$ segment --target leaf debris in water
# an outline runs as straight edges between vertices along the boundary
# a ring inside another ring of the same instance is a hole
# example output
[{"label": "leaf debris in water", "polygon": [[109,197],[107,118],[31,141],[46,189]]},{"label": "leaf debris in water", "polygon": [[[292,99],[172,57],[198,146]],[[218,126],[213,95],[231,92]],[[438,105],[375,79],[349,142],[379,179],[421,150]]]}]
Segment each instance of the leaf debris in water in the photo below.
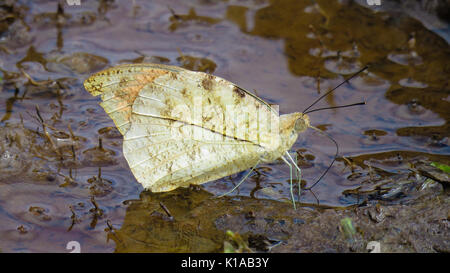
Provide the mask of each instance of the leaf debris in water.
[{"label": "leaf debris in water", "polygon": [[450,166],[436,162],[432,162],[431,164],[430,162],[430,165],[439,169],[447,173],[450,173]]}]

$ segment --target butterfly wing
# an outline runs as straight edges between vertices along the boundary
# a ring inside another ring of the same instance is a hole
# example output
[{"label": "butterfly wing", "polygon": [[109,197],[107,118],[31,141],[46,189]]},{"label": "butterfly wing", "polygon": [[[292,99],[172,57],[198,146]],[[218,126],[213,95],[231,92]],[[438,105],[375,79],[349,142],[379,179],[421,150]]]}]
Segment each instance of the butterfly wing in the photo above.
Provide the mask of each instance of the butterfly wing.
[{"label": "butterfly wing", "polygon": [[95,96],[101,95],[102,102],[99,104],[104,108],[106,112],[112,119],[121,133],[125,134],[130,127],[131,107],[140,90],[147,84],[163,74],[171,72],[176,73],[185,69],[173,66],[168,66],[156,64],[127,64],[110,68],[97,73],[88,78],[84,83],[85,89]]},{"label": "butterfly wing", "polygon": [[[251,142],[267,148],[273,148],[278,146],[279,120],[278,112],[265,102],[253,94],[221,78],[201,72],[195,72],[172,66],[149,64],[142,64],[138,65],[120,65],[95,74],[85,81],[85,88],[94,96],[101,95],[103,101],[101,105],[111,117],[123,135],[130,128],[131,106],[133,106],[134,113],[166,119],[176,120],[202,127],[218,133],[238,139]],[[134,101],[140,96],[139,102]]]},{"label": "butterfly wing", "polygon": [[[264,152],[264,148],[251,143],[223,136],[210,130],[181,122],[157,118],[149,116],[132,116],[130,130],[124,135],[123,151],[131,169],[137,180],[146,188],[155,192],[168,191],[193,184],[205,183],[249,168],[255,165],[260,157]],[[192,135],[196,133],[202,133],[202,139],[197,139]]]},{"label": "butterfly wing", "polygon": [[171,66],[144,64],[140,65],[122,65],[97,73],[85,81],[85,87],[93,95],[101,95],[103,108],[109,114],[124,137],[123,148],[124,154],[135,177],[144,187],[156,192],[172,190],[180,186],[203,183],[253,167],[265,151],[272,147],[277,147],[278,137],[278,114],[266,103],[254,95],[221,78],[199,72],[194,72]]}]

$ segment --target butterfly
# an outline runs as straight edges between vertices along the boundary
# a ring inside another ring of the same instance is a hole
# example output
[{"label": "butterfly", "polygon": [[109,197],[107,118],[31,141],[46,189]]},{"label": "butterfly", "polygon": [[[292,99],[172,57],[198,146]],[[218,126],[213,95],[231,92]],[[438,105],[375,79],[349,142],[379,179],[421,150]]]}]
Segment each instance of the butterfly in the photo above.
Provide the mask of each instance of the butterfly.
[{"label": "butterfly", "polygon": [[123,153],[135,178],[146,189],[156,192],[170,191],[180,187],[186,187],[192,184],[201,184],[246,170],[251,169],[232,191],[238,187],[260,163],[269,163],[281,158],[290,168],[291,197],[295,208],[292,174],[296,172],[297,177],[301,177],[301,171],[296,161],[288,152],[296,141],[299,134],[309,128],[317,129],[310,125],[308,114],[301,112],[279,115],[277,109],[252,93],[222,78],[201,72],[196,72],[175,66],[156,64],[123,64],[101,71],[89,77],[84,83],[84,88],[94,96],[100,96],[102,100],[100,104],[111,118],[123,136]]}]

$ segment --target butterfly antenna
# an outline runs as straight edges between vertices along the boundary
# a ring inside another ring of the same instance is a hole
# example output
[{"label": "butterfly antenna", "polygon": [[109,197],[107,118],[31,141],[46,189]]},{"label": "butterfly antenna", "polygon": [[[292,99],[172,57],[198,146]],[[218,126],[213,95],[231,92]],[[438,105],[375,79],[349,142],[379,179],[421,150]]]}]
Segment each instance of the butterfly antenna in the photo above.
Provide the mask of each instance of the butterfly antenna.
[{"label": "butterfly antenna", "polygon": [[367,65],[360,70],[354,74],[338,85],[329,91],[325,93],[325,94],[321,96],[308,107],[303,111],[301,112],[304,113],[317,103],[322,99],[344,84],[344,83],[348,83],[351,79],[355,77],[359,74],[364,71],[369,67]]},{"label": "butterfly antenna", "polygon": [[307,188],[304,189],[306,190],[310,190],[318,184],[321,180],[327,173],[331,168],[334,163],[335,162],[339,152],[338,143],[329,135],[323,131],[313,126],[310,126],[310,128],[314,129],[328,138],[335,144],[336,148],[336,153],[331,163],[328,167],[317,180],[317,181],[313,183],[313,185]]},{"label": "butterfly antenna", "polygon": [[315,193],[311,190],[309,190],[313,196],[316,200],[318,206],[320,206],[320,202]]},{"label": "butterfly antenna", "polygon": [[308,111],[304,112],[304,114],[306,114],[318,111],[325,110],[334,109],[350,107],[355,106],[361,105],[365,105],[367,103],[364,101],[362,102],[356,103],[345,105],[331,107],[327,107],[315,109]]}]

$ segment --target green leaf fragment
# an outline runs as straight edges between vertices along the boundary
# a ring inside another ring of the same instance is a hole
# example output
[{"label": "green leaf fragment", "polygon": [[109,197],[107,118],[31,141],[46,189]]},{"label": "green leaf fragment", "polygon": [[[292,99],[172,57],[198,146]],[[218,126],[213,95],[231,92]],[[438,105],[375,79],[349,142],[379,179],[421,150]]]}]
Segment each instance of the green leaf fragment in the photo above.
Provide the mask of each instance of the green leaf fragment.
[{"label": "green leaf fragment", "polygon": [[356,233],[356,229],[354,227],[352,223],[352,219],[347,217],[340,221],[340,229],[344,236],[349,239],[353,239],[353,237]]},{"label": "green leaf fragment", "polygon": [[436,162],[432,162],[431,164],[430,162],[430,165],[439,169],[447,173],[450,173],[450,166]]},{"label": "green leaf fragment", "polygon": [[237,253],[252,252],[251,250],[246,243],[238,233],[235,233],[230,230],[227,230],[226,233],[227,238],[232,242],[227,242],[226,240],[224,243],[224,253]]},{"label": "green leaf fragment", "polygon": [[224,243],[224,253],[235,253],[236,251],[232,244],[226,241]]}]

